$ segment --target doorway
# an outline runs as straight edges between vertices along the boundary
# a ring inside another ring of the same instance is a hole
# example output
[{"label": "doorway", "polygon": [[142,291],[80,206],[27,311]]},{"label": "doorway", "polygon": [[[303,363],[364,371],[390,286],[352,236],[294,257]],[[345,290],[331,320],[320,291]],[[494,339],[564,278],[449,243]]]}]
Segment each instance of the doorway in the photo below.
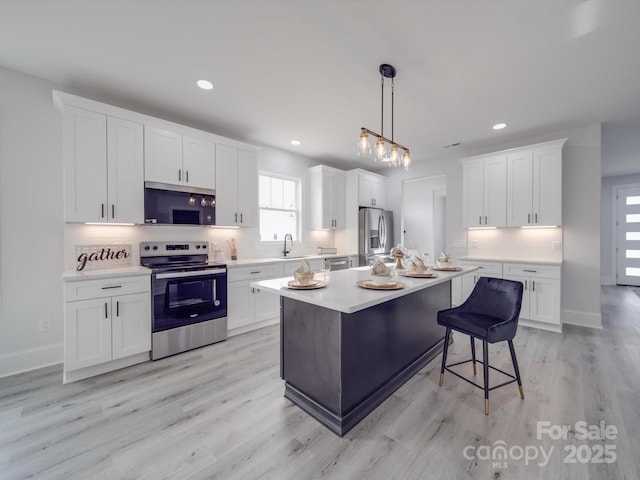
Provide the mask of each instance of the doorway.
[{"label": "doorway", "polygon": [[640,185],[617,186],[616,193],[616,284],[621,285],[640,286]]},{"label": "doorway", "polygon": [[437,176],[415,179],[403,180],[402,199],[401,237],[403,246],[413,253],[423,254],[428,253],[432,261],[442,251],[446,251],[446,175]]}]

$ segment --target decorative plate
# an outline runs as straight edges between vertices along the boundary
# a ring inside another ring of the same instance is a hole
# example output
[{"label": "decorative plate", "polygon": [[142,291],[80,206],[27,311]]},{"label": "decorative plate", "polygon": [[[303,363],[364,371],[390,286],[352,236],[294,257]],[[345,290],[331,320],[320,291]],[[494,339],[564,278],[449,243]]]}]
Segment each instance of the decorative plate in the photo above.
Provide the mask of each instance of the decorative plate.
[{"label": "decorative plate", "polygon": [[320,281],[312,281],[307,284],[301,284],[294,280],[288,282],[286,286],[291,289],[309,290],[314,289],[318,289],[327,286],[327,283]]},{"label": "decorative plate", "polygon": [[423,272],[403,271],[404,272],[399,272],[400,275],[408,277],[419,278],[433,278],[437,277],[437,274],[429,272]]},{"label": "decorative plate", "polygon": [[367,280],[356,281],[356,285],[357,285],[363,288],[378,290],[395,290],[404,288],[406,286],[400,282],[396,282],[386,285],[379,285]]}]

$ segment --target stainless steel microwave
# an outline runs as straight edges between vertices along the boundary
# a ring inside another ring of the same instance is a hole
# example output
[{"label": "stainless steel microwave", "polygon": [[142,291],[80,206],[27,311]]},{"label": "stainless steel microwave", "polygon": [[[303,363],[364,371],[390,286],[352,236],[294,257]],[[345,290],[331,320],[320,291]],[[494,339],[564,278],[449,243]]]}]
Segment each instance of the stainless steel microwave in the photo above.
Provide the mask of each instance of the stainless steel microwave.
[{"label": "stainless steel microwave", "polygon": [[144,201],[145,219],[145,224],[172,225],[215,225],[215,190],[192,188],[194,187],[177,186],[153,182],[145,182],[145,197]]}]

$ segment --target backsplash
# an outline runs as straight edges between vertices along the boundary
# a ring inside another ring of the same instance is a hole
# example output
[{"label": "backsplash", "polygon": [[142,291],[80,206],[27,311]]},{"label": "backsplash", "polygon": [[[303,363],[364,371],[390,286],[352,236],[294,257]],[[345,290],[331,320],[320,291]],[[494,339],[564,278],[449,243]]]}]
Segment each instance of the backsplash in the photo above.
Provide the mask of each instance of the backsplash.
[{"label": "backsplash", "polygon": [[500,228],[496,229],[468,229],[467,255],[471,257],[502,258],[511,259],[557,261],[562,261],[562,228]]},{"label": "backsplash", "polygon": [[[195,226],[174,226],[170,225],[142,226],[65,224],[64,270],[74,269],[76,265],[76,254],[75,249],[76,245],[117,244],[131,244],[131,265],[139,265],[139,243],[146,241],[188,241],[205,240],[210,243],[212,253],[216,248],[223,249],[226,261],[230,260],[230,252],[226,240],[235,237],[239,259],[252,258],[277,257],[281,256],[283,245],[279,242],[260,243],[257,239],[258,234],[255,228],[218,228]],[[316,254],[318,245],[328,247],[335,246],[334,232],[330,231],[303,230],[301,241],[294,243],[292,255]],[[210,256],[213,261],[213,253]]]}]

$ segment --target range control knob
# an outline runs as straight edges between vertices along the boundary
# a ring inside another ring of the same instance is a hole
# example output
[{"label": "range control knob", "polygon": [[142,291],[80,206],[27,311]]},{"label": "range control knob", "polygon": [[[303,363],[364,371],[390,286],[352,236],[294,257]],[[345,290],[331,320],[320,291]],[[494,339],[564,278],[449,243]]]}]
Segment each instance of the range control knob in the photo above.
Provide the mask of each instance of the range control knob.
[{"label": "range control knob", "polygon": [[207,247],[206,243],[205,245],[204,243],[202,246],[203,249],[206,249]]},{"label": "range control knob", "polygon": [[145,251],[148,251],[150,248],[147,244],[144,248]]},{"label": "range control knob", "polygon": [[158,249],[158,246],[156,245],[155,244],[152,248],[154,251]]},{"label": "range control knob", "polygon": [[201,248],[200,245],[196,245],[196,249],[200,249]]}]

